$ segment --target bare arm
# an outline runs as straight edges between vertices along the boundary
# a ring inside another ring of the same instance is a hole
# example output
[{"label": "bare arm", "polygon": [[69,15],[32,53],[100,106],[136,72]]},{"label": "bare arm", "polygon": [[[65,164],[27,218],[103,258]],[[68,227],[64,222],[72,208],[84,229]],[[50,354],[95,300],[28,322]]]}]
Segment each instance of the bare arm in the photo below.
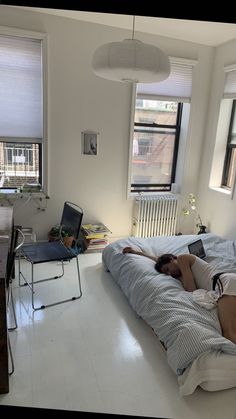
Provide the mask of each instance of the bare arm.
[{"label": "bare arm", "polygon": [[158,259],[159,258],[145,253],[141,251],[138,251],[134,249],[131,247],[125,247],[122,251],[122,253],[129,253],[138,255],[146,257],[154,261],[155,262],[157,262]]},{"label": "bare arm", "polygon": [[185,254],[183,255],[179,255],[177,258],[178,265],[181,272],[181,276],[180,281],[181,281],[183,286],[186,291],[191,292],[197,289],[196,285],[191,269],[192,264],[194,263],[196,258],[192,255]]}]

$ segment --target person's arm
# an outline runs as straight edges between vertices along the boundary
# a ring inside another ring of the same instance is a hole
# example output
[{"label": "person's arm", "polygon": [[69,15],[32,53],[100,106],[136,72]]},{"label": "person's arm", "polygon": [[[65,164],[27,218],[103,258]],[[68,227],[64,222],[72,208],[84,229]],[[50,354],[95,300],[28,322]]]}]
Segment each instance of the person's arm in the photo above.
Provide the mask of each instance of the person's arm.
[{"label": "person's arm", "polygon": [[194,263],[196,258],[192,255],[185,254],[183,255],[179,255],[177,258],[178,265],[181,272],[181,276],[180,281],[181,281],[183,286],[186,291],[191,292],[197,289],[196,285],[191,269],[192,264]]},{"label": "person's arm", "polygon": [[158,258],[159,257],[152,256],[141,251],[138,251],[134,249],[131,247],[125,247],[122,251],[122,253],[129,253],[138,255],[146,257],[154,261],[155,262],[157,262]]}]

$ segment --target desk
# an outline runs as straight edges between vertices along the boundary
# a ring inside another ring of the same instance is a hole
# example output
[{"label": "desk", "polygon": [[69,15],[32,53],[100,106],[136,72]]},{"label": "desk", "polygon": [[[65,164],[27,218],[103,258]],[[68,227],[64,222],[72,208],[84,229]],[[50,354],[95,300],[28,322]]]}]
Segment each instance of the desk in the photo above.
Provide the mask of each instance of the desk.
[{"label": "desk", "polygon": [[9,392],[9,385],[8,362],[8,339],[7,322],[6,299],[6,280],[5,282],[7,260],[8,254],[10,248],[13,226],[13,207],[0,207],[0,394]]}]

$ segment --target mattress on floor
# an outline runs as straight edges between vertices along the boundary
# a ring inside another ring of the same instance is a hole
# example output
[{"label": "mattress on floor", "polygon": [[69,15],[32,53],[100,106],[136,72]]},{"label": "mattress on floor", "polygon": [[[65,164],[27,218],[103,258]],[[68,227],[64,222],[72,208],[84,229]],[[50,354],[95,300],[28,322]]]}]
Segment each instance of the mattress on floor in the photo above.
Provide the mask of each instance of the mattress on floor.
[{"label": "mattress on floor", "polygon": [[[193,298],[192,293],[186,292],[183,288],[181,282],[171,277],[157,272],[154,268],[155,262],[150,259],[133,254],[123,254],[122,249],[127,246],[131,246],[150,254],[157,256],[164,253],[171,253],[175,254],[188,253],[188,244],[200,238],[196,235],[180,235],[182,236],[154,237],[145,239],[132,237],[116,241],[105,248],[102,255],[104,265],[121,288],[135,312],[151,326],[157,336],[165,345],[168,363],[177,376],[180,387],[181,395],[191,394],[199,384],[206,390],[213,391],[236,386],[236,378],[232,379],[232,371],[236,371],[236,345],[222,336],[216,307],[209,310],[199,305]],[[236,262],[235,241],[225,240],[211,233],[201,235],[207,255],[207,261],[215,266],[217,270],[227,272],[236,272]],[[223,370],[224,372],[224,380],[219,378]],[[219,373],[213,374],[212,370],[216,371],[216,365]],[[225,368],[226,363],[232,368]],[[222,367],[219,370],[219,360]],[[204,370],[204,374],[199,372]]]}]

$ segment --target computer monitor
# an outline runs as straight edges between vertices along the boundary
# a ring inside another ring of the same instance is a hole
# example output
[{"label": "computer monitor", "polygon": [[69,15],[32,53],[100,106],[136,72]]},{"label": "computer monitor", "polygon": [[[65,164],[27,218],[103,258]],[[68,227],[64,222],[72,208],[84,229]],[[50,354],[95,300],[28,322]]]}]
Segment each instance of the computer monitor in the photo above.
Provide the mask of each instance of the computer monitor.
[{"label": "computer monitor", "polygon": [[78,238],[80,230],[82,219],[83,214],[82,210],[78,207],[78,209],[77,209],[72,206],[76,204],[74,204],[69,202],[65,202],[64,205],[62,217],[61,222],[60,224],[65,226],[70,229],[71,229],[76,240]]}]

